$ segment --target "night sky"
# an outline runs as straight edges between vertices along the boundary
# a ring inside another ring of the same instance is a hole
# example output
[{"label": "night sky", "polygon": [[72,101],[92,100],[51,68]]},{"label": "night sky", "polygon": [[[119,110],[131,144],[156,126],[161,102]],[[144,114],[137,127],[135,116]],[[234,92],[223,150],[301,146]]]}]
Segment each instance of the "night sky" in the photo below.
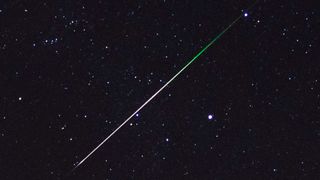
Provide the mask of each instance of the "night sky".
[{"label": "night sky", "polygon": [[[0,180],[101,179],[275,179],[319,179],[320,172],[320,8],[316,1],[288,0],[281,1],[261,0],[248,10],[255,1],[249,0],[217,1],[175,0],[151,1],[93,0],[88,1],[70,0],[43,1],[1,0],[0,5]],[[204,47],[241,14],[239,20],[190,66],[80,166],[74,171],[69,173],[80,161],[169,80]]]}]

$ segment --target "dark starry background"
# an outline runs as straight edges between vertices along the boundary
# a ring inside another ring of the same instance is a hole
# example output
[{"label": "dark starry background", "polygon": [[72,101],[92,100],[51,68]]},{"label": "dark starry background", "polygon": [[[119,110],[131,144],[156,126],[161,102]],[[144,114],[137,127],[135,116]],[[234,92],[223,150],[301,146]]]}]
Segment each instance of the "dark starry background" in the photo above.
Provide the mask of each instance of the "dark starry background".
[{"label": "dark starry background", "polygon": [[0,4],[0,117],[0,180],[29,179],[35,180],[64,179],[257,179],[316,179],[320,177],[320,64],[319,60],[320,8],[315,1],[260,1],[225,34],[196,61],[91,157],[75,171],[68,176],[68,172],[167,81],[203,47],[255,2],[250,0],[220,1],[118,1],[42,1],[2,0]]}]

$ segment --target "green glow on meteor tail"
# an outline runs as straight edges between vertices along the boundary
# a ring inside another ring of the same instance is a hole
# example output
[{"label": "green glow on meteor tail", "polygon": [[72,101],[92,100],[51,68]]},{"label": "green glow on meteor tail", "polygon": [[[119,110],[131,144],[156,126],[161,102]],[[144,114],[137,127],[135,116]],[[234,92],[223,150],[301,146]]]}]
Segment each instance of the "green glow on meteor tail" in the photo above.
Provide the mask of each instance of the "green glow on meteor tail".
[{"label": "green glow on meteor tail", "polygon": [[183,68],[164,85],[164,87],[166,86],[172,81],[180,74],[190,65],[202,54],[215,42],[226,32],[243,16],[241,14],[239,17],[235,19],[232,23],[219,34],[208,44],[197,54],[186,64]]}]

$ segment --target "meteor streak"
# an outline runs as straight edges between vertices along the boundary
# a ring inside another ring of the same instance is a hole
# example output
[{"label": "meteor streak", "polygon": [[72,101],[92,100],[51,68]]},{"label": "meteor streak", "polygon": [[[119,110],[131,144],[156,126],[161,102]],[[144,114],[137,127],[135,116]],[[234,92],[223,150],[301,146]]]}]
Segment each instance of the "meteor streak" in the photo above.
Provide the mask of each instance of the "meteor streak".
[{"label": "meteor streak", "polygon": [[[144,107],[153,99],[166,87],[175,79],[188,67],[202,54],[226,32],[244,15],[241,15],[238,17],[231,23],[220,33],[212,40],[198,53],[179,71],[166,83],[157,91],[146,101],[134,112],[120,125],[107,137],[97,146],[85,157],[73,168],[71,172],[78,168],[81,164],[82,164],[97,150],[107,141],[120,129],[136,114]],[[249,8],[250,9],[252,6]]]}]

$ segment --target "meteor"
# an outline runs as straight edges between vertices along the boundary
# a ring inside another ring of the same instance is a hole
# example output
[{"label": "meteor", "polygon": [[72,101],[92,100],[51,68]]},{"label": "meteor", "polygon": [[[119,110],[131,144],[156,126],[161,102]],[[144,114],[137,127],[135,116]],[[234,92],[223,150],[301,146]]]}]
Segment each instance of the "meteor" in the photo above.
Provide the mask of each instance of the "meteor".
[{"label": "meteor", "polygon": [[[196,54],[187,64],[183,66],[181,70],[179,71],[166,83],[157,91],[146,101],[134,112],[121,124],[108,136],[98,145],[86,156],[70,171],[72,172],[75,170],[82,164],[97,150],[107,141],[118,131],[134,116],[144,107],[153,99],[165,88],[175,79],[197,59],[202,54],[225,33],[243,16],[242,14],[238,17],[232,22],[220,33],[204,47],[201,50],[201,51]],[[249,8],[250,9],[252,6]]]}]

